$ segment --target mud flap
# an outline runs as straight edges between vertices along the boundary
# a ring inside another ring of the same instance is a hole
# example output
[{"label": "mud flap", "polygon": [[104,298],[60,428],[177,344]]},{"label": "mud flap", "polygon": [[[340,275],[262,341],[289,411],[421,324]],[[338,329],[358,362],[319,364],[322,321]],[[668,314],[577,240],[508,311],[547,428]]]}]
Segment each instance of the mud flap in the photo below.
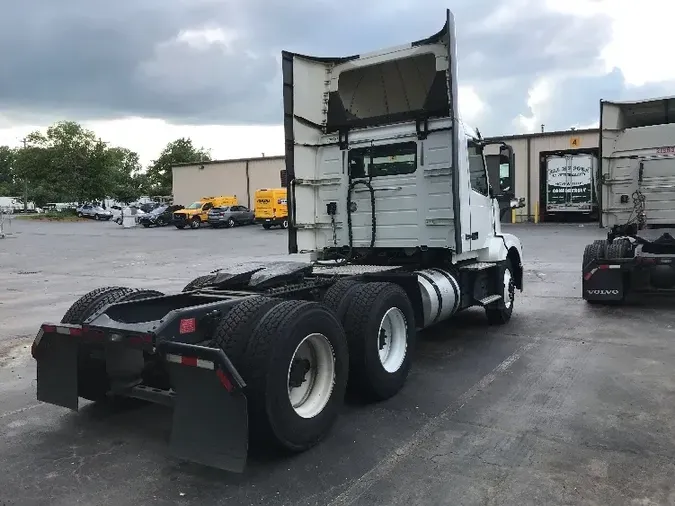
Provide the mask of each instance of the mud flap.
[{"label": "mud flap", "polygon": [[41,329],[36,337],[34,345],[35,349],[34,353],[37,364],[37,400],[75,410],[78,410],[77,360],[78,342],[72,336],[53,332],[45,332]]},{"label": "mud flap", "polygon": [[[218,357],[197,358],[193,350],[183,349],[181,355],[169,354],[165,356],[166,366],[175,395],[172,429],[170,440],[171,454],[177,458],[233,472],[242,472],[246,464],[248,449],[248,418],[246,397],[228,371],[223,372],[224,367],[219,364]],[[207,348],[193,347],[198,348],[203,352]],[[210,353],[197,353],[196,355],[204,355]]]},{"label": "mud flap", "polygon": [[584,299],[598,302],[607,301],[620,301],[624,299],[625,293],[625,286],[623,272],[620,265],[616,264],[604,265],[598,265],[593,262],[584,271],[582,285],[582,294]]}]

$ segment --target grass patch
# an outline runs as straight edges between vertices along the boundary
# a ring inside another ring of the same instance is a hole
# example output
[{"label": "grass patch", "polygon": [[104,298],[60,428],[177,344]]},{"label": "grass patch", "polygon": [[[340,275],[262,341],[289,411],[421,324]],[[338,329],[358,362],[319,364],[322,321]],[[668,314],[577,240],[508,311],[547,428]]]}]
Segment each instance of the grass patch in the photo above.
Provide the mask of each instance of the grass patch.
[{"label": "grass patch", "polygon": [[79,218],[74,211],[51,211],[43,213],[25,214],[15,214],[13,217],[27,220],[40,221],[74,222],[85,221],[85,218]]}]

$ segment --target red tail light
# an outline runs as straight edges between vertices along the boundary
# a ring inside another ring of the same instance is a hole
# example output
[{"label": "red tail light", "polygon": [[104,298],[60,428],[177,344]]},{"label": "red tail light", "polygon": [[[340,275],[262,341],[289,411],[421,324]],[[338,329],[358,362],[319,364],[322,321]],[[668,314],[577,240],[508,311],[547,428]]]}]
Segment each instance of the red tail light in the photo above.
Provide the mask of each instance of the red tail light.
[{"label": "red tail light", "polygon": [[196,318],[188,318],[184,319],[181,319],[179,323],[179,333],[181,334],[192,333],[196,331]]}]

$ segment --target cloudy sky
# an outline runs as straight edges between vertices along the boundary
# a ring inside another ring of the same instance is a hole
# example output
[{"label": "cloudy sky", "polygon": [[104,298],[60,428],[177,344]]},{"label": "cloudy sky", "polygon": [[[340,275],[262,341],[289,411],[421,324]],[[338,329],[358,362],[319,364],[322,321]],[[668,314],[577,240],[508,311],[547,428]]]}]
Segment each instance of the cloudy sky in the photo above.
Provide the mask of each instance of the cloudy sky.
[{"label": "cloudy sky", "polygon": [[335,0],[68,0],[25,0],[4,4],[0,13],[0,38],[2,74],[0,81],[0,144],[16,145],[25,133],[61,119],[76,119],[97,132],[104,140],[136,150],[147,164],[169,140],[188,135],[218,158],[281,154],[283,149],[281,98],[280,53],[282,49],[317,55],[342,55],[365,52],[422,38],[438,30],[443,25],[445,8],[455,11],[459,53],[460,109],[465,121],[479,127],[484,136],[535,131],[544,123],[547,130],[597,125],[598,99],[633,99],[675,94],[675,67],[667,50],[675,41],[671,24],[675,16],[675,3],[664,0]]}]

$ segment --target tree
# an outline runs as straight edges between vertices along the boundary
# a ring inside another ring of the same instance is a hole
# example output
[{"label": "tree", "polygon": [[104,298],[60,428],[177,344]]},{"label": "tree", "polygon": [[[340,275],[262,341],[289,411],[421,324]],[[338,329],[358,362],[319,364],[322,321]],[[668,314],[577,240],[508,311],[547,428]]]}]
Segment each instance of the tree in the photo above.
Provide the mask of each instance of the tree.
[{"label": "tree", "polygon": [[16,156],[16,151],[8,146],[0,146],[0,196],[16,196],[16,187],[14,171],[14,164]]},{"label": "tree", "polygon": [[26,137],[23,147],[16,151],[14,177],[23,182],[27,182],[29,199],[41,206],[48,202],[85,202],[113,197],[122,200],[132,200],[140,194],[140,184],[144,179],[135,180],[134,176],[140,172],[140,165],[137,154],[125,148],[116,147],[110,148],[91,131],[72,121],[63,121],[50,126],[45,133],[33,132]]},{"label": "tree", "polygon": [[152,162],[148,169],[147,173],[150,184],[150,193],[154,195],[169,195],[172,191],[172,166],[182,163],[191,163],[211,160],[210,152],[203,148],[195,148],[190,138],[180,138],[167,144],[157,159]]},{"label": "tree", "polygon": [[119,201],[128,203],[139,198],[146,189],[147,183],[147,177],[141,171],[141,166],[138,154],[126,148],[114,147],[107,150],[106,155],[108,159],[107,164],[111,174],[112,182],[112,191],[109,195]]}]

